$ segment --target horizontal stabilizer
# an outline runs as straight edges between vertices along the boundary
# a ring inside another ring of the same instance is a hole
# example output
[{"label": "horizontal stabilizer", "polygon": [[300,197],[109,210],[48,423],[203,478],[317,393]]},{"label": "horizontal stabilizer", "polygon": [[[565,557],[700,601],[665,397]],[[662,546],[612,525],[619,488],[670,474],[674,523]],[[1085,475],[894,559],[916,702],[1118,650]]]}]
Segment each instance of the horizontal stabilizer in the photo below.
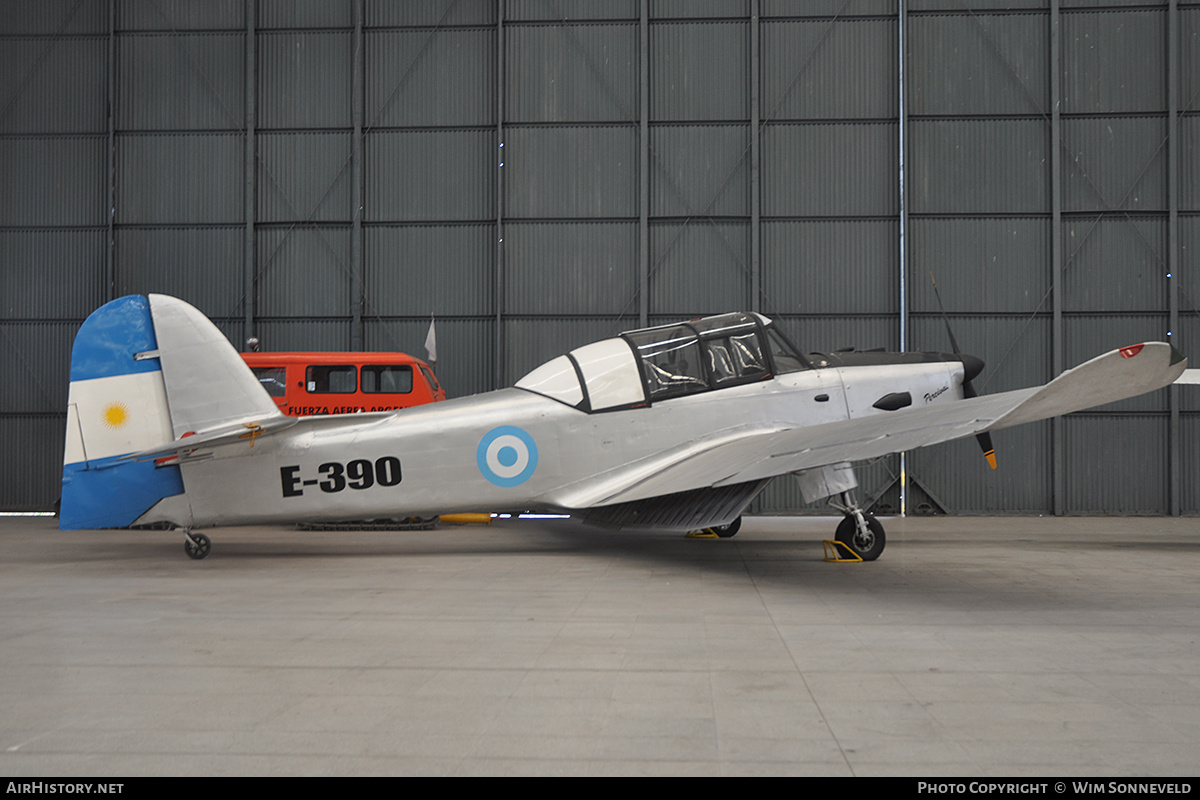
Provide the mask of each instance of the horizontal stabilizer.
[{"label": "horizontal stabilizer", "polygon": [[209,430],[202,434],[185,436],[168,444],[131,454],[126,458],[140,460],[176,454],[181,455],[203,448],[207,450],[223,445],[236,443],[240,441],[247,442],[252,447],[255,440],[261,437],[271,435],[291,427],[299,422],[299,418],[280,415],[280,417],[259,423],[236,423]]}]

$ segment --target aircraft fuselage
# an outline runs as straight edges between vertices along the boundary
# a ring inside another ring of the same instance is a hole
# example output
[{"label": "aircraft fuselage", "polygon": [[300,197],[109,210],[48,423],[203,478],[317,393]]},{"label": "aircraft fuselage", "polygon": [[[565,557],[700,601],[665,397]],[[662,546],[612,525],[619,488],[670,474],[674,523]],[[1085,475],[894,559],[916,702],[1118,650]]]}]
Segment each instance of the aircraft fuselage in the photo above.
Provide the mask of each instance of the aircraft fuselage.
[{"label": "aircraft fuselage", "polygon": [[748,434],[772,432],[891,412],[874,406],[881,398],[908,395],[912,408],[962,399],[962,362],[936,361],[918,364],[827,367],[786,373],[768,379],[669,399],[638,407],[589,413],[523,389],[507,389],[394,413],[304,418],[286,432],[211,448],[193,458],[184,453],[179,462],[187,493],[164,499],[137,523],[166,521],[185,527],[285,522],[426,516],[463,511],[577,507],[583,481],[591,504],[604,505],[604,475],[621,475],[620,501],[639,499],[637,488],[628,486],[629,471],[643,469],[648,479],[676,460]]}]

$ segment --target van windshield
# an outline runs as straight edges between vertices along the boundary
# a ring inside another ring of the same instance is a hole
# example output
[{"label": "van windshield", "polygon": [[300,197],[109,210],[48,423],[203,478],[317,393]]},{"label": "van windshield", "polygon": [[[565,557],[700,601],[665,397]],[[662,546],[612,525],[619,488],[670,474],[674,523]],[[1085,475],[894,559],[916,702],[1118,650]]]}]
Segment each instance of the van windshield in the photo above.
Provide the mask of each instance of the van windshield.
[{"label": "van windshield", "polygon": [[251,369],[261,384],[271,397],[284,397],[286,393],[286,367],[259,367]]}]

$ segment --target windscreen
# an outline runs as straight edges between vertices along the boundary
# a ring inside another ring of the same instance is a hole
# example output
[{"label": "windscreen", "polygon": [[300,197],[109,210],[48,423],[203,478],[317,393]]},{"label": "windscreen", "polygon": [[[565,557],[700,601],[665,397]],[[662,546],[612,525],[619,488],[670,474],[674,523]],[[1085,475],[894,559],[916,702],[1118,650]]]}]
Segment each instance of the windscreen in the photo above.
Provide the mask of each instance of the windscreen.
[{"label": "windscreen", "polygon": [[809,368],[800,354],[773,328],[767,328],[772,357],[778,374],[800,371]]}]

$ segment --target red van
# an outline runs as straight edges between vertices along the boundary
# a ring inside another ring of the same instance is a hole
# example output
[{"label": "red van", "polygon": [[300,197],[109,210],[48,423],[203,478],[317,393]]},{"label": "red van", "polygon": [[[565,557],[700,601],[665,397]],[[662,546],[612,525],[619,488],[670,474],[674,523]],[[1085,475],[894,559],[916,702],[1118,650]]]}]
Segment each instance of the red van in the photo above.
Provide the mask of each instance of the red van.
[{"label": "red van", "polygon": [[296,416],[388,411],[444,400],[445,394],[428,363],[403,353],[327,352],[287,353],[249,352],[241,355],[285,414]]}]

